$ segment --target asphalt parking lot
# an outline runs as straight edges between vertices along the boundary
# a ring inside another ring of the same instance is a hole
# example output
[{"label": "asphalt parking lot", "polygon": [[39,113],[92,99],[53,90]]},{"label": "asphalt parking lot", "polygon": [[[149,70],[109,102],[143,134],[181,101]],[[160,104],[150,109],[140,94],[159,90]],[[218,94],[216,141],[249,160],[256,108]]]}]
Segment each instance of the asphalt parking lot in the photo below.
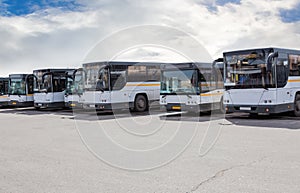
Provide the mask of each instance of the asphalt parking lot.
[{"label": "asphalt parking lot", "polygon": [[269,116],[250,117],[246,114],[230,114],[225,116],[217,113],[204,114],[199,117],[191,114],[176,113],[167,115],[156,108],[149,113],[131,113],[122,111],[115,114],[64,110],[45,110],[37,111],[31,108],[19,109],[0,109],[0,192],[73,192],[185,192],[281,192],[298,192],[300,188],[299,182],[300,176],[300,155],[299,151],[300,143],[300,119],[284,114]]}]

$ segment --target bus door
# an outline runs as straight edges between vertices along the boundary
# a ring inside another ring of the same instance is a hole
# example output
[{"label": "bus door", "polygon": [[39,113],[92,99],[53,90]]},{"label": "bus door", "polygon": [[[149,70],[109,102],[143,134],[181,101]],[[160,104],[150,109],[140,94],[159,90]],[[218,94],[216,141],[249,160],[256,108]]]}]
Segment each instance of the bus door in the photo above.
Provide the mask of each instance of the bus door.
[{"label": "bus door", "polygon": [[25,79],[26,83],[26,101],[33,101],[34,87],[34,79],[35,79],[34,75],[30,74],[31,75],[27,75]]},{"label": "bus door", "polygon": [[96,103],[101,103],[99,104],[106,103],[111,103],[110,88],[110,79],[109,68],[110,67],[106,66],[102,68],[101,68],[98,73],[98,78],[96,82],[96,91],[94,97],[95,104]]},{"label": "bus door", "polygon": [[127,87],[125,90],[124,88],[126,84],[126,72],[125,70],[123,71],[114,71],[110,73],[111,77],[110,75],[111,95],[111,101],[112,103],[116,103],[116,105],[125,105],[125,107],[130,107],[126,105],[128,105],[129,99],[131,94],[134,94],[133,90],[139,85],[127,85]]},{"label": "bus door", "polygon": [[[277,103],[286,103],[290,102],[294,100],[293,97],[291,88],[288,88],[284,86],[287,84],[290,69],[292,72],[293,67],[292,62],[290,66],[288,65],[288,61],[280,59],[280,55],[279,53],[279,58],[276,65],[276,79],[277,85],[276,83],[277,97]],[[298,74],[299,76],[298,64],[297,67]],[[285,58],[287,58],[286,55]],[[292,60],[291,58],[290,62]]]},{"label": "bus door", "polygon": [[67,78],[66,74],[62,74],[64,73],[60,74],[54,74],[53,77],[53,92],[52,101],[55,102],[64,102],[64,98],[67,84]]}]

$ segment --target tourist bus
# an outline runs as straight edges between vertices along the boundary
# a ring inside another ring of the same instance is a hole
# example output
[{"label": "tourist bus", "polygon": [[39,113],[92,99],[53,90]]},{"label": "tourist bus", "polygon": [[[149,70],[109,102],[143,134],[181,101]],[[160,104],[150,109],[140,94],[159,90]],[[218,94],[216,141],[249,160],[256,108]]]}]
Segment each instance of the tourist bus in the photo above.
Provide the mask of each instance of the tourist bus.
[{"label": "tourist bus", "polygon": [[34,95],[34,106],[36,109],[43,108],[64,108],[65,106],[65,98],[64,100],[67,83],[67,74],[70,73],[74,73],[72,72],[76,69],[41,69],[37,70],[34,70],[33,73],[36,78],[35,84]]},{"label": "tourist bus", "polygon": [[200,112],[208,112],[214,110],[223,110],[222,96],[224,91],[223,78],[223,59],[219,59],[211,63],[182,63],[170,64],[162,65],[161,74],[160,103],[161,107],[166,109],[168,111],[183,111],[199,113]]},{"label": "tourist bus", "polygon": [[83,104],[85,108],[94,108],[98,110],[128,109],[139,112],[147,111],[151,102],[159,100],[160,78],[160,63],[130,62],[95,62],[93,63],[89,63],[83,64],[83,69],[86,74],[83,96],[84,100]]},{"label": "tourist bus", "polygon": [[69,108],[82,108],[82,102],[83,97],[82,97],[84,89],[84,72],[82,68],[79,68],[72,73],[67,75],[67,87],[65,95],[65,106]]},{"label": "tourist bus", "polygon": [[8,92],[9,78],[2,78],[1,76],[0,81],[0,107],[2,107],[7,106],[9,101]]},{"label": "tourist bus", "polygon": [[9,88],[8,92],[9,100],[8,104],[9,106],[22,107],[28,107],[33,106],[34,78],[33,74],[10,74],[9,77]]},{"label": "tourist bus", "polygon": [[253,49],[224,52],[223,54],[225,61],[225,85],[226,91],[224,97],[224,104],[227,112],[245,112],[254,115],[261,113],[268,114],[286,112],[290,111],[296,116],[300,116],[300,50],[283,49],[271,47],[269,48],[257,48]]}]

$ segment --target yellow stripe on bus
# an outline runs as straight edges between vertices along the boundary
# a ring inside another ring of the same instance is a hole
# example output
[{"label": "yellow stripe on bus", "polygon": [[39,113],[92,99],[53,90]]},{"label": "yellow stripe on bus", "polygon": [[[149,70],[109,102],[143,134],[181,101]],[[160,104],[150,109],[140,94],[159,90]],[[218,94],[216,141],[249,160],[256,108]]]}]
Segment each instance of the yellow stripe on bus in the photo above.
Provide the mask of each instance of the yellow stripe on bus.
[{"label": "yellow stripe on bus", "polygon": [[33,96],[33,94],[28,94],[25,96]]},{"label": "yellow stripe on bus", "polygon": [[8,98],[8,96],[0,96],[0,98]]},{"label": "yellow stripe on bus", "polygon": [[206,93],[200,94],[200,96],[213,96],[222,95],[223,93],[224,92],[220,93],[208,93],[210,94]]},{"label": "yellow stripe on bus", "polygon": [[288,80],[288,82],[300,82],[299,78],[298,80]]},{"label": "yellow stripe on bus", "polygon": [[160,84],[128,84],[125,86],[160,86]]}]

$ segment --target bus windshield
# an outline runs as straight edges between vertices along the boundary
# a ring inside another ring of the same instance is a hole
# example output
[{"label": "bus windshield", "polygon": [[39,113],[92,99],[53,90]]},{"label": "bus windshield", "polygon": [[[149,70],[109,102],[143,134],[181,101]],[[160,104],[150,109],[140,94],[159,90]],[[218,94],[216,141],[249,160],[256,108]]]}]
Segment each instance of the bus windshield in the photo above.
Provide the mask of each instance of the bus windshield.
[{"label": "bus windshield", "polygon": [[226,65],[225,86],[229,86],[233,88],[266,88],[275,87],[274,75],[271,71],[267,71],[267,63],[266,65],[267,55],[263,50],[254,50],[256,51],[229,53],[224,53]]},{"label": "bus windshield", "polygon": [[26,93],[26,87],[25,80],[21,78],[12,78],[10,79],[10,83],[9,94],[12,95],[25,95]]},{"label": "bus windshield", "polygon": [[99,81],[98,81],[100,77],[99,76],[100,69],[104,69],[106,66],[104,64],[98,63],[91,63],[93,64],[88,64],[84,65],[84,68],[85,74],[83,75],[87,77],[85,78],[84,79],[84,89],[88,91],[94,91],[96,90],[97,82],[99,85]]},{"label": "bus windshield", "polygon": [[162,72],[161,89],[161,94],[176,94],[185,93],[185,94],[189,93],[193,94],[195,93],[199,93],[199,89],[197,81],[197,70],[191,69],[187,69],[189,70],[170,70],[164,71]]},{"label": "bus windshield", "polygon": [[52,75],[50,74],[46,74],[48,75],[44,75],[41,83],[40,88],[41,90],[39,91],[46,92],[52,92],[52,83],[51,78],[52,80]]},{"label": "bus windshield", "polygon": [[68,77],[67,84],[67,93],[70,94],[82,94],[83,92],[83,88],[84,84],[83,79],[84,78],[83,75],[83,71],[77,71],[74,77]]}]

